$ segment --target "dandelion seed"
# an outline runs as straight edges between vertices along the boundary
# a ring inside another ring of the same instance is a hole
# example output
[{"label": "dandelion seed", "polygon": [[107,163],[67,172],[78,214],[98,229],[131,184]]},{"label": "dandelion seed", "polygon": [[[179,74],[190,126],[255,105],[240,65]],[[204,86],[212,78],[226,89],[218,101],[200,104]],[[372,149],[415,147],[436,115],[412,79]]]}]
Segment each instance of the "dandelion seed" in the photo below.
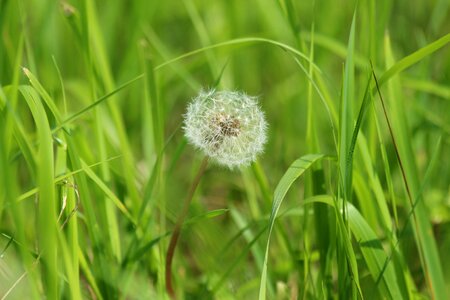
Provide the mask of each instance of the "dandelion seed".
[{"label": "dandelion seed", "polygon": [[256,159],[257,155],[262,152],[267,139],[266,135],[267,123],[263,114],[258,105],[257,98],[249,96],[242,92],[218,91],[211,90],[209,91],[202,91],[189,105],[185,115],[184,126],[185,134],[190,143],[201,150],[216,163],[227,166],[232,169],[238,166],[243,166],[248,165]]}]

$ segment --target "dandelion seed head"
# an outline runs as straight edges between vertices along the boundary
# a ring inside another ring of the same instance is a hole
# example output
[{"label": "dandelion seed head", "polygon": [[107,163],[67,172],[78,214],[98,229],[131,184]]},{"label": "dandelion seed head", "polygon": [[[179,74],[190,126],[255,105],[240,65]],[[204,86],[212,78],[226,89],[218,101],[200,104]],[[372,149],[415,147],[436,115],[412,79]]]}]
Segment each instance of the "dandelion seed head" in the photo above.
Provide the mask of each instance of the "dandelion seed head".
[{"label": "dandelion seed head", "polygon": [[260,108],[256,97],[249,96],[241,92],[208,90],[210,91],[201,91],[199,95],[192,100],[187,109],[187,113],[185,114],[184,125],[185,134],[189,142],[202,151],[214,161],[219,164],[227,166],[232,169],[239,166],[245,166],[256,160],[257,155],[262,152],[267,139],[266,134],[267,124],[263,113]]}]

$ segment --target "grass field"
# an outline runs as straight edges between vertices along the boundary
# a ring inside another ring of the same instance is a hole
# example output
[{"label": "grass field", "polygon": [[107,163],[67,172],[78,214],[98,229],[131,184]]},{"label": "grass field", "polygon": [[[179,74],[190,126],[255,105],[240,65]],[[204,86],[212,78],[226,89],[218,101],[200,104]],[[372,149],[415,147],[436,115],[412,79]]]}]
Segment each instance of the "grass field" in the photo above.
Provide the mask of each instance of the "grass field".
[{"label": "grass field", "polygon": [[[450,299],[450,5],[449,0],[412,1],[188,0],[149,1],[91,0],[0,0],[0,299],[171,299],[166,289],[166,255],[170,237],[191,188],[196,187],[175,251],[171,273],[176,299]],[[183,120],[188,103],[204,89],[240,91],[257,97],[268,124],[265,150],[251,166],[231,169],[210,162],[196,185],[196,177],[204,156],[184,137]]]}]

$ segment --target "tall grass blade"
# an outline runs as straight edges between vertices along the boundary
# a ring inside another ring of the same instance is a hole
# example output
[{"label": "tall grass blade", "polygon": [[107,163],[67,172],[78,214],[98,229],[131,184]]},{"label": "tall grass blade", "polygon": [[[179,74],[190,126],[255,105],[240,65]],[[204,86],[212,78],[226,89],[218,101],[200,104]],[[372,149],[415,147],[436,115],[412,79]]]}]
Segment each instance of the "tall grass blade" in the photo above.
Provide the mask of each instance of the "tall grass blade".
[{"label": "tall grass blade", "polygon": [[[379,90],[381,101],[394,145],[397,157],[402,174],[408,200],[410,207],[413,211],[412,218],[412,222],[417,246],[422,258],[422,267],[426,277],[432,297],[435,299],[448,299],[440,260],[434,236],[432,234],[432,230],[426,206],[423,198],[420,192],[420,182],[411,141],[409,127],[404,108],[405,106],[401,90],[401,85],[398,77],[393,76],[388,83],[389,101],[391,109],[390,115],[387,114],[383,99]],[[402,60],[394,65],[394,59],[390,44],[389,36],[386,36],[385,43],[386,62],[388,67],[398,65],[405,65],[419,60],[442,45],[450,40],[450,33],[446,39],[442,39],[437,42],[433,43],[412,55]],[[386,73],[385,78],[390,74],[395,75],[397,72]],[[392,125],[389,124],[391,119]]]},{"label": "tall grass blade", "polygon": [[39,97],[33,88],[29,87],[23,87],[21,91],[29,107],[35,122],[40,143],[37,159],[37,173],[38,183],[40,191],[39,196],[38,226],[39,232],[38,236],[40,253],[42,257],[41,262],[42,267],[43,283],[47,297],[51,299],[58,299],[58,283],[57,252],[58,236],[56,214],[56,199],[53,181],[54,175],[54,162],[53,141],[47,115]]},{"label": "tall grass blade", "polygon": [[286,194],[296,179],[299,177],[315,163],[326,157],[322,154],[310,154],[302,157],[293,162],[279,182],[274,192],[272,209],[269,221],[269,230],[264,259],[263,267],[260,284],[259,297],[260,300],[266,299],[267,277],[267,269],[269,254],[270,240],[274,225],[275,219]]},{"label": "tall grass blade", "polygon": [[447,45],[450,41],[450,33],[449,33],[432,43],[424,47],[405,57],[398,61],[392,61],[392,64],[388,66],[388,70],[383,73],[379,79],[378,83],[380,87],[387,82],[393,77],[397,74],[401,73],[402,71],[419,62],[436,51]]}]

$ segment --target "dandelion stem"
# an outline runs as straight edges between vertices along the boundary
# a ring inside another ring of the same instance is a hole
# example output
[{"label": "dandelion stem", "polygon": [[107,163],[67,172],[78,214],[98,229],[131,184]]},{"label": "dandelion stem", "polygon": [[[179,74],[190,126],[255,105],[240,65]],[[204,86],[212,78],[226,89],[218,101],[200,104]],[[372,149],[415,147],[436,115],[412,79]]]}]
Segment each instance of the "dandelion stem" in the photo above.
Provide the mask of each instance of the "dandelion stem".
[{"label": "dandelion stem", "polygon": [[171,272],[174,253],[180,234],[181,228],[188,213],[190,204],[192,200],[194,194],[197,188],[201,178],[208,164],[208,158],[209,157],[205,156],[194,180],[187,196],[184,201],[182,210],[178,217],[174,230],[171,237],[167,251],[166,258],[165,278],[166,282],[166,289],[171,298],[175,300],[175,292],[173,288],[172,281],[172,272]]}]

